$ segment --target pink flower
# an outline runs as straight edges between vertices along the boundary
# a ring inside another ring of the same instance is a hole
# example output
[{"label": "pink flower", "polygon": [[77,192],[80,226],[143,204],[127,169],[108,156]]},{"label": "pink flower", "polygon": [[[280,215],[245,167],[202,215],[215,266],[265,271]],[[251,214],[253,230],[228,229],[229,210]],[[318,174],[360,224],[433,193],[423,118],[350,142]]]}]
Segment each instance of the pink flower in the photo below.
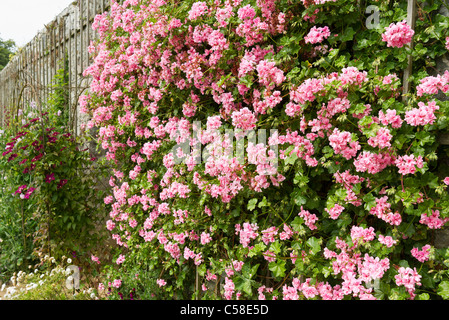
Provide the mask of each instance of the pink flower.
[{"label": "pink flower", "polygon": [[120,254],[116,261],[116,265],[117,263],[118,265],[123,263],[125,260],[125,256],[121,254]]},{"label": "pink flower", "polygon": [[410,111],[406,111],[405,117],[405,121],[410,125],[414,126],[430,124],[433,124],[436,119],[434,112],[440,108],[437,106],[435,101],[430,101],[427,106],[422,102],[418,103],[419,108],[414,108]]},{"label": "pink flower", "polygon": [[387,109],[385,114],[381,109],[379,112],[379,120],[383,125],[387,125],[389,124],[394,128],[399,128],[402,126],[402,122],[403,122],[400,116],[396,114],[396,110]]},{"label": "pink flower", "polygon": [[122,281],[119,279],[115,279],[112,284],[112,286],[116,288],[120,288],[121,284],[122,286]]},{"label": "pink flower", "polygon": [[417,87],[417,94],[418,96],[422,96],[424,94],[437,94],[439,90],[440,90],[445,93],[449,91],[449,71],[447,70],[446,70],[443,75],[431,76],[426,77],[422,79],[421,79],[420,83]]},{"label": "pink flower", "polygon": [[308,229],[313,230],[317,229],[317,226],[314,224],[318,221],[318,217],[314,214],[311,214],[308,210],[304,210],[302,206],[301,205],[301,210],[298,214],[302,219],[303,217],[304,223],[310,228]]},{"label": "pink flower", "polygon": [[340,132],[339,128],[334,128],[334,130],[329,137],[330,146],[333,148],[336,154],[340,154],[348,160],[355,156],[361,147],[357,141],[352,141],[352,136],[350,132],[344,131]]},{"label": "pink flower", "polygon": [[407,268],[403,267],[398,268],[398,273],[399,274],[395,275],[395,281],[398,286],[403,285],[407,290],[411,296],[412,299],[414,296],[415,286],[418,285],[420,286],[422,284],[420,282],[421,278],[416,269],[417,268],[412,269],[408,267]]},{"label": "pink flower", "polygon": [[335,204],[330,210],[326,208],[325,211],[329,213],[330,217],[335,220],[336,219],[338,218],[343,211],[344,209],[344,207],[338,204]]},{"label": "pink flower", "polygon": [[320,43],[325,39],[327,39],[331,34],[329,29],[330,28],[326,26],[324,27],[319,27],[313,26],[305,38],[305,43],[309,43],[313,44]]},{"label": "pink flower", "polygon": [[445,177],[446,178],[442,181],[447,185],[449,185],[449,177]]},{"label": "pink flower", "polygon": [[197,2],[192,5],[191,10],[187,13],[189,14],[188,19],[192,21],[196,20],[201,16],[207,13],[208,12],[208,8],[206,3],[204,2]]},{"label": "pink flower", "polygon": [[238,224],[235,229],[236,229],[236,234],[240,235],[240,243],[241,243],[243,247],[248,247],[249,244],[252,239],[256,239],[258,235],[257,231],[259,229],[258,228],[257,224],[251,224],[247,222],[243,223],[243,229],[240,228],[242,227]]},{"label": "pink flower", "polygon": [[423,168],[423,160],[422,156],[415,157],[412,153],[412,155],[408,155],[400,156],[396,159],[394,163],[398,167],[399,171],[400,174],[404,175],[409,174],[413,174],[415,173],[417,169],[415,168]]},{"label": "pink flower", "polygon": [[431,229],[439,229],[443,227],[445,223],[449,221],[449,218],[440,218],[440,214],[439,210],[432,210],[432,214],[430,216],[425,213],[421,214],[420,221],[418,221],[422,224],[426,225]]},{"label": "pink flower", "polygon": [[200,241],[202,245],[204,245],[210,242],[212,239],[209,233],[203,232],[202,231],[201,237],[201,241]]},{"label": "pink flower", "polygon": [[397,212],[393,213],[391,210],[391,205],[388,201],[388,197],[384,195],[384,197],[376,199],[376,206],[375,206],[370,209],[370,213],[374,215],[388,223],[392,225],[398,225],[402,222],[402,218],[400,214]]},{"label": "pink flower", "polygon": [[166,285],[166,281],[163,279],[157,279],[156,282],[159,287],[162,287]]},{"label": "pink flower", "polygon": [[243,7],[238,10],[238,15],[239,19],[243,20],[248,19],[252,19],[255,17],[256,13],[254,9],[250,4],[247,5]]},{"label": "pink flower", "polygon": [[379,235],[378,238],[379,242],[385,245],[389,248],[393,246],[393,245],[397,243],[398,242],[391,237],[392,236],[387,236]]},{"label": "pink flower", "polygon": [[424,245],[421,250],[415,247],[411,250],[411,253],[418,261],[423,262],[428,261],[430,256],[430,252],[431,246],[429,245]]},{"label": "pink flower", "polygon": [[411,42],[414,32],[410,27],[405,21],[396,23],[392,23],[387,27],[385,31],[382,35],[382,41],[387,42],[387,47],[396,47],[400,48],[407,44]]},{"label": "pink flower", "polygon": [[213,30],[209,35],[207,39],[208,42],[211,47],[212,50],[224,50],[228,49],[229,45],[226,38],[225,37],[220,31],[216,30]]},{"label": "pink flower", "polygon": [[376,134],[376,136],[372,137],[369,138],[367,142],[370,146],[375,147],[383,148],[387,148],[391,147],[391,143],[390,142],[393,136],[391,134],[389,129],[381,127],[382,128],[379,128]]},{"label": "pink flower", "polygon": [[358,227],[354,225],[351,229],[351,237],[354,243],[356,244],[360,240],[364,242],[374,240],[375,236],[374,228],[370,227],[368,228]]},{"label": "pink flower", "polygon": [[277,227],[273,226],[274,227],[271,227],[262,231],[261,230],[262,236],[262,241],[267,245],[270,243],[275,241],[275,236],[276,236],[278,232]]},{"label": "pink flower", "polygon": [[235,290],[235,286],[233,282],[230,278],[226,277],[225,276],[224,294],[226,300],[231,300],[232,298],[232,296]]},{"label": "pink flower", "polygon": [[271,262],[277,261],[276,260],[276,254],[273,252],[269,250],[265,250],[267,251],[263,252],[263,256],[266,261]]},{"label": "pink flower", "polygon": [[232,114],[232,123],[235,127],[247,131],[245,130],[250,130],[255,128],[256,126],[257,119],[255,115],[246,107],[238,111],[234,111]]},{"label": "pink flower", "polygon": [[108,230],[111,231],[115,228],[115,225],[113,221],[112,220],[108,220],[106,224]]},{"label": "pink flower", "polygon": [[271,89],[276,85],[280,85],[285,79],[285,77],[282,70],[278,69],[275,65],[274,61],[261,60],[258,64],[256,68],[258,75],[259,79],[259,83]]},{"label": "pink flower", "polygon": [[98,264],[100,264],[100,262],[99,258],[93,255],[91,255],[91,260],[97,263]]}]

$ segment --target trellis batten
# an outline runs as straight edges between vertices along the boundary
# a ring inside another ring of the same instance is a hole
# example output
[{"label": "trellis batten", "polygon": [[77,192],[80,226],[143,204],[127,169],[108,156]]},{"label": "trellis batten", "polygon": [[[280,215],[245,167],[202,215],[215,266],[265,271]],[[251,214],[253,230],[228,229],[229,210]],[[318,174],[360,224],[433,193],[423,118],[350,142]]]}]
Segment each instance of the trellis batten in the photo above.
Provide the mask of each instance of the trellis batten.
[{"label": "trellis batten", "polygon": [[91,27],[96,15],[107,11],[110,7],[110,0],[76,0],[58,15],[28,43],[18,51],[8,64],[0,73],[0,125],[4,126],[11,115],[17,114],[18,110],[26,107],[33,101],[40,106],[45,105],[53,90],[52,86],[56,75],[63,63],[67,63],[68,79],[67,87],[69,100],[67,106],[70,117],[69,122],[73,130],[77,131],[79,126],[78,103],[78,98],[89,86],[90,82],[88,78],[83,77],[83,71],[91,62],[88,52],[88,46],[97,37]]}]

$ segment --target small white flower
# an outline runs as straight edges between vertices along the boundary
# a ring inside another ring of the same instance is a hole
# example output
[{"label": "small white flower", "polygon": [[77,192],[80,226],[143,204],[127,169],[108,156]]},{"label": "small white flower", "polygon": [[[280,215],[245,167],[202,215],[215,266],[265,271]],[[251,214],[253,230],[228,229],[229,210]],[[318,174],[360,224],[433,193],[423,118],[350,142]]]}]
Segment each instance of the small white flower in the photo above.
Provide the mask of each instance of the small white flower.
[{"label": "small white flower", "polygon": [[71,258],[68,258],[67,261],[67,263],[71,264],[70,263],[72,262]]}]

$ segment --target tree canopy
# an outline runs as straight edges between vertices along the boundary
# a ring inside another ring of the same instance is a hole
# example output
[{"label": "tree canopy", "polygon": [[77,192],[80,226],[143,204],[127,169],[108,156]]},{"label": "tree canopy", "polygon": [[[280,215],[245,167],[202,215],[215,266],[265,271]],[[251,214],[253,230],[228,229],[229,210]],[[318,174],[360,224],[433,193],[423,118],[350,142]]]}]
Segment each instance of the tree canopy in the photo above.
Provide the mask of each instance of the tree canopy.
[{"label": "tree canopy", "polygon": [[14,41],[10,39],[11,40],[4,40],[0,37],[0,70],[2,70],[8,63],[10,59],[10,55],[15,51],[16,45]]}]

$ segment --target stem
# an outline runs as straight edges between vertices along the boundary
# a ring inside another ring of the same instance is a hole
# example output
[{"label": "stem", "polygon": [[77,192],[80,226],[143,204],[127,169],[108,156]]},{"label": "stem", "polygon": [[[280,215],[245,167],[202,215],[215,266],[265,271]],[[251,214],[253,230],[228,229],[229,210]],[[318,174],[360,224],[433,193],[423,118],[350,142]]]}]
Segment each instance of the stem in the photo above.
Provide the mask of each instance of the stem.
[{"label": "stem", "polygon": [[27,257],[26,250],[26,235],[24,214],[23,205],[23,201],[21,201],[21,209],[22,225],[23,243],[24,253],[24,257],[26,263],[26,255]]}]

